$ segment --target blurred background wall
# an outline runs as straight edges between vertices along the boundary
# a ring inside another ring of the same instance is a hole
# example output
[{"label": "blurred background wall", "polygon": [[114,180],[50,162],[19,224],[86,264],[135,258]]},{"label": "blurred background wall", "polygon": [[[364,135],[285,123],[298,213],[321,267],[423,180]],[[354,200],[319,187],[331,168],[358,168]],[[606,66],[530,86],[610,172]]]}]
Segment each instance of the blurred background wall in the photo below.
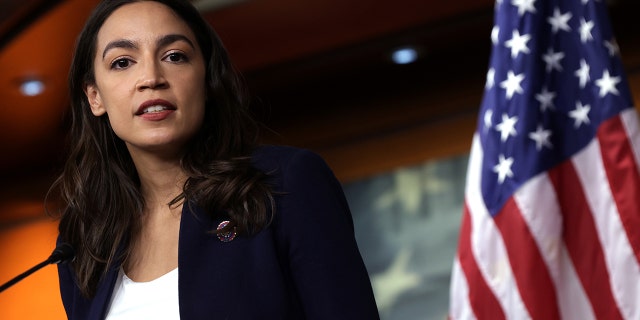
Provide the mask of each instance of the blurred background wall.
[{"label": "blurred background wall", "polygon": [[[265,132],[265,142],[298,146],[315,150],[325,158],[344,185],[356,219],[356,234],[371,274],[397,276],[396,278],[372,277],[375,288],[392,288],[375,292],[384,319],[415,319],[419,313],[428,318],[441,319],[447,303],[448,269],[453,259],[464,171],[485,80],[493,15],[493,0],[428,1],[422,0],[369,1],[363,0],[234,0],[213,1],[195,1],[221,37],[254,96],[253,104],[256,115],[272,130]],[[56,222],[45,216],[43,202],[47,188],[60,167],[66,124],[64,113],[67,107],[66,78],[75,38],[96,0],[4,0],[0,4],[0,163],[0,282],[5,282],[46,258],[54,247]],[[0,294],[0,319],[65,319],[58,293],[55,267],[49,266]],[[638,1],[619,0],[609,3],[611,16],[636,104],[640,95],[640,44],[637,23]],[[391,57],[397,49],[413,49],[417,60],[403,64],[394,63]],[[421,224],[410,224],[403,216],[418,217]],[[399,240],[391,245],[379,239],[395,236]],[[419,252],[408,251],[402,243],[411,243]],[[412,227],[413,237],[403,232]],[[420,264],[409,264],[410,259],[418,259]]]}]

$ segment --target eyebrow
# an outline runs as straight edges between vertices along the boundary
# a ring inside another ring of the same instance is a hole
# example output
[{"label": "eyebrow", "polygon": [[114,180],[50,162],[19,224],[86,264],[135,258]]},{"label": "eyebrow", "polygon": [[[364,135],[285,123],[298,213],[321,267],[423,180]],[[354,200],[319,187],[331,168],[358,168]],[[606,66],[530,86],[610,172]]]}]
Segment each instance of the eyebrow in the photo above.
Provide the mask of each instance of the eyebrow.
[{"label": "eyebrow", "polygon": [[121,40],[116,40],[109,43],[108,43],[103,51],[102,58],[104,59],[108,51],[115,48],[138,49],[137,48],[137,46],[132,41],[123,39],[119,39]]},{"label": "eyebrow", "polygon": [[183,41],[187,43],[193,49],[195,49],[195,45],[193,43],[189,38],[184,35],[180,34],[167,34],[169,35],[162,36],[157,42],[158,47],[163,47],[168,45],[179,41]]},{"label": "eyebrow", "polygon": [[[181,41],[186,42],[193,49],[195,49],[195,46],[191,40],[185,36],[180,34],[169,34],[161,37],[157,40],[158,47],[163,47],[176,42]],[[102,58],[104,59],[108,51],[117,48],[134,49],[138,49],[138,47],[133,41],[124,39],[120,39],[108,43],[103,51]]]}]

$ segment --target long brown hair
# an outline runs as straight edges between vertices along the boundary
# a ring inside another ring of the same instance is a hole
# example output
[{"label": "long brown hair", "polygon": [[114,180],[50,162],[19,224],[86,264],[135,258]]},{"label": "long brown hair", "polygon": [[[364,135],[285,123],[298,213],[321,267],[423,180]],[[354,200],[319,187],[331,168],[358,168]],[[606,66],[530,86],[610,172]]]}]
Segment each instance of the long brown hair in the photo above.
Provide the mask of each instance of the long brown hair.
[{"label": "long brown hair", "polygon": [[[133,162],[123,141],[114,134],[106,115],[99,117],[93,115],[83,90],[86,85],[95,83],[93,63],[96,52],[96,40],[98,32],[106,19],[120,6],[141,0],[107,0],[101,2],[94,10],[79,36],[69,75],[71,129],[69,136],[69,153],[61,174],[51,187],[48,198],[60,197],[63,206],[51,214],[59,217],[60,240],[70,243],[75,249],[76,257],[72,264],[80,290],[86,298],[94,296],[100,279],[115,262],[129,254],[129,240],[138,228],[144,204],[140,191],[140,182]],[[195,35],[206,61],[208,94],[203,125],[189,143],[180,163],[188,178],[181,194],[168,204],[173,205],[186,201],[194,203],[212,214],[223,212],[233,221],[228,228],[235,227],[239,234],[251,235],[269,224],[273,210],[273,194],[266,181],[267,175],[251,166],[251,153],[258,144],[258,125],[249,115],[244,87],[238,74],[234,69],[218,36],[188,0],[153,0],[168,6],[187,23]]]}]

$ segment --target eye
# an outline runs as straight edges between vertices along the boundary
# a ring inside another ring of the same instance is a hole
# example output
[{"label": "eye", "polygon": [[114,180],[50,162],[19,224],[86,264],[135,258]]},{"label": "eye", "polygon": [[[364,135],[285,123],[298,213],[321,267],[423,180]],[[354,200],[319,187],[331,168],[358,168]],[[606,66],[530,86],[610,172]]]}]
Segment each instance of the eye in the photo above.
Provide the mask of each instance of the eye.
[{"label": "eye", "polygon": [[122,70],[120,69],[125,69],[131,65],[131,60],[125,58],[121,58],[116,60],[111,63],[111,69]]},{"label": "eye", "polygon": [[186,62],[188,59],[186,55],[180,52],[172,52],[165,56],[165,57],[163,60],[174,63]]}]

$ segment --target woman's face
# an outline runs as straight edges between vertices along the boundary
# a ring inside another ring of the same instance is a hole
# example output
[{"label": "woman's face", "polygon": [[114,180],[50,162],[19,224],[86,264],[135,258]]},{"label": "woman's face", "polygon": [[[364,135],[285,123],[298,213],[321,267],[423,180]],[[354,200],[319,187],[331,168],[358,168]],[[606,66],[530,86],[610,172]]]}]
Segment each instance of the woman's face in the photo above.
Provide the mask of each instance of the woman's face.
[{"label": "woman's face", "polygon": [[97,35],[94,63],[95,84],[89,84],[84,88],[94,116],[103,116],[106,112],[115,134],[123,140],[131,153],[146,152],[160,153],[169,156],[177,156],[185,144],[199,128],[203,120],[206,96],[204,59],[194,34],[185,22],[167,6],[153,1],[143,1],[125,5],[115,10],[102,26]]}]

